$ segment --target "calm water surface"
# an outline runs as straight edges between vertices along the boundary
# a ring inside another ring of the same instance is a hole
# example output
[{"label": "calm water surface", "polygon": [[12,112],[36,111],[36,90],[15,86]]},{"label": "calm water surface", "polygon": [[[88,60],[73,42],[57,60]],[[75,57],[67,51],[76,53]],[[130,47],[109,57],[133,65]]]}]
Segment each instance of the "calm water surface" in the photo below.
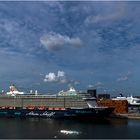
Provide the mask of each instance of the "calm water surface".
[{"label": "calm water surface", "polygon": [[95,121],[83,121],[63,120],[44,119],[30,118],[26,119],[10,118],[0,118],[0,138],[76,138],[74,139],[83,138],[87,139],[90,138],[118,138],[140,138],[140,120],[126,120],[122,119]]}]

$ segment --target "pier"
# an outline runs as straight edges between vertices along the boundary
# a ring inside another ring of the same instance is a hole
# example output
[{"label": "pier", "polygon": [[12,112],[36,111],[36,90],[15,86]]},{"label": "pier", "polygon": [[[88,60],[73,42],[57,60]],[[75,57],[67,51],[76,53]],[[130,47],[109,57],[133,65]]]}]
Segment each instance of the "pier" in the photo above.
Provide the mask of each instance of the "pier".
[{"label": "pier", "polygon": [[140,119],[140,113],[127,113],[125,114],[116,114],[116,117],[121,118],[134,119]]}]

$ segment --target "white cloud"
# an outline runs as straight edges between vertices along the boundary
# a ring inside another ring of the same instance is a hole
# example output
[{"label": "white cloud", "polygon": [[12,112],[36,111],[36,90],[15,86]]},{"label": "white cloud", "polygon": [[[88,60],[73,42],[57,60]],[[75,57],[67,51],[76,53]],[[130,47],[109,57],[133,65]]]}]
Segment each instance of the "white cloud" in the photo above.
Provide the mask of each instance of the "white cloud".
[{"label": "white cloud", "polygon": [[82,41],[77,37],[75,38],[71,38],[67,36],[63,36],[63,35],[52,32],[47,34],[46,34],[41,37],[40,40],[41,43],[47,50],[52,51],[57,51],[63,49],[64,46],[67,45],[77,46],[77,47],[82,45]]},{"label": "white cloud", "polygon": [[[102,12],[102,9],[100,13],[96,15],[92,15],[88,16],[85,20],[85,25],[93,24],[102,23],[108,22],[109,23],[112,21],[114,21],[121,18],[122,16],[123,18],[125,6],[124,4],[118,4],[120,5],[116,5],[116,7],[112,8],[107,8],[104,12],[104,9]],[[112,5],[111,3],[107,3],[109,4],[105,3],[108,4],[103,6],[107,7],[108,5],[108,7]]]},{"label": "white cloud", "polygon": [[125,76],[118,78],[117,81],[124,81],[128,80],[128,76]]},{"label": "white cloud", "polygon": [[78,85],[81,83],[79,81],[75,80],[70,80],[68,77],[67,79],[66,75],[64,71],[57,70],[59,71],[56,73],[51,72],[46,75],[44,79],[44,82],[50,82],[54,83],[52,82],[57,83],[66,84],[70,85],[68,84],[73,85]]},{"label": "white cloud", "polygon": [[75,86],[80,84],[80,81],[74,80],[69,80],[68,82],[68,86],[72,86],[75,85]]},{"label": "white cloud", "polygon": [[94,85],[90,84],[89,83],[88,88],[99,88],[103,86],[103,83],[99,82],[95,83]]},{"label": "white cloud", "polygon": [[118,82],[123,81],[127,81],[131,75],[132,73],[133,72],[129,71],[124,75],[121,75],[117,80]]},{"label": "white cloud", "polygon": [[56,73],[48,73],[50,74],[46,75],[44,81],[47,82],[56,82],[58,80],[56,75],[54,74]]},{"label": "white cloud", "polygon": [[44,5],[45,3],[47,7],[48,6],[51,8],[57,9],[55,8],[59,9],[60,12],[64,12],[64,8],[62,4],[58,1],[56,1],[52,0],[51,2],[47,1],[44,1]]},{"label": "white cloud", "polygon": [[88,88],[93,88],[95,86],[90,84],[89,83]]},{"label": "white cloud", "polygon": [[102,86],[103,84],[104,83],[98,82],[94,85],[97,86]]},{"label": "white cloud", "polygon": [[133,73],[130,71],[128,71],[127,74],[129,76]]},{"label": "white cloud", "polygon": [[39,74],[40,76],[44,76],[44,74],[42,73]]},{"label": "white cloud", "polygon": [[78,81],[71,80],[68,82],[68,86],[71,87],[79,85],[81,83]]},{"label": "white cloud", "polygon": [[58,71],[57,74],[51,72],[45,76],[44,81],[45,82],[54,82],[63,83],[67,83],[67,78],[66,80],[65,72],[63,71]]},{"label": "white cloud", "polygon": [[57,76],[60,77],[64,77],[65,76],[65,72],[63,71],[58,71],[58,72]]},{"label": "white cloud", "polygon": [[74,85],[79,85],[81,83],[78,81],[74,81]]},{"label": "white cloud", "polygon": [[110,15],[106,15],[108,16],[102,15],[90,16],[85,20],[85,24],[92,24],[96,23],[103,22],[111,20],[113,20],[118,19],[116,18],[120,15],[118,14],[114,14]]}]

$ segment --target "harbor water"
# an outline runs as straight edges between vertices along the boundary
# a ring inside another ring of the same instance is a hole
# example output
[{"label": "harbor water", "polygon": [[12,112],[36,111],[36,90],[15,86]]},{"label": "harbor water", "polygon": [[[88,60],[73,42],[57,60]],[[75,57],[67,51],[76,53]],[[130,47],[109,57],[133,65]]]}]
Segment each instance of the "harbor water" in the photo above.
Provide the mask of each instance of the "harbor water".
[{"label": "harbor water", "polygon": [[124,119],[119,119],[99,120],[95,120],[97,121],[91,120],[84,120],[86,121],[80,120],[60,120],[48,119],[30,118],[26,119],[14,118],[0,118],[0,138],[2,139],[6,138],[19,139],[25,138],[30,139],[28,138],[36,139],[34,138],[42,139],[46,138],[51,139],[63,139],[61,138],[68,139],[66,138],[75,139],[83,139],[81,138],[87,139],[91,138],[91,139],[95,138],[96,139],[101,138],[99,139],[107,138],[105,139],[112,138],[110,139],[117,138],[115,139],[124,138],[132,138],[132,139],[136,138],[140,138],[140,132],[139,134],[140,126],[140,120]]}]

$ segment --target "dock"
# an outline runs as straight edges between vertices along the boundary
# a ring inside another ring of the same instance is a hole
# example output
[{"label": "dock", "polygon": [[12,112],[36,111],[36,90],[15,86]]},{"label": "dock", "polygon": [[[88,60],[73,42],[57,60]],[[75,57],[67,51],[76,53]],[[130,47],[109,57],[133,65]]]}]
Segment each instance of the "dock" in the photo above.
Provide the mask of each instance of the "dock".
[{"label": "dock", "polygon": [[112,118],[127,119],[140,119],[140,113],[121,113],[123,114],[119,113],[116,113],[110,116]]}]

